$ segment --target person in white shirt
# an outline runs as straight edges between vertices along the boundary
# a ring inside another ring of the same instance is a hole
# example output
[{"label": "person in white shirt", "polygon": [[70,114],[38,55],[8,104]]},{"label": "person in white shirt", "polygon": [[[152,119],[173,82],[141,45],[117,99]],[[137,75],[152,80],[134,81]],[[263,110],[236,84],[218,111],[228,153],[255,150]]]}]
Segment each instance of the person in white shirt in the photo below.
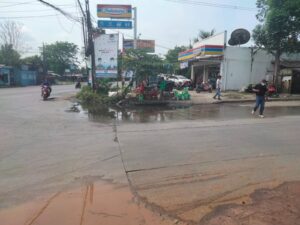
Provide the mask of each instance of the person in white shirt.
[{"label": "person in white shirt", "polygon": [[217,76],[216,87],[216,93],[214,97],[212,98],[216,99],[217,96],[219,101],[220,100],[221,100],[220,96],[221,98],[221,93],[222,83],[221,79],[223,77],[220,75]]}]

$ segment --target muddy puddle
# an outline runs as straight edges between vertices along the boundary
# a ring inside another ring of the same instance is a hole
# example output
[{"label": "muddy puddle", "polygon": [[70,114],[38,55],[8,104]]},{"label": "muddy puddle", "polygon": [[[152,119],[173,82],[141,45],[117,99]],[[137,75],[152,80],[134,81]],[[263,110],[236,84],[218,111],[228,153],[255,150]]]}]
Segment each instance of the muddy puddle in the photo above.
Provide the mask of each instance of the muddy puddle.
[{"label": "muddy puddle", "polygon": [[[143,224],[148,225],[158,224],[165,225],[174,224],[174,219],[161,216],[158,211],[156,214],[141,203],[132,195],[128,186],[111,184],[111,183],[102,181],[87,183],[78,188],[59,192],[40,197],[39,199],[16,206],[0,210],[0,224],[7,225],[95,225],[99,224],[112,225],[139,225]],[[176,224],[183,224],[178,221],[175,221]]]},{"label": "muddy puddle", "polygon": [[[219,104],[197,105],[186,107],[153,106],[141,106],[129,109],[122,110],[114,108],[103,108],[100,110],[95,110],[89,111],[84,109],[79,105],[71,110],[79,112],[83,116],[87,118],[91,121],[103,123],[110,123],[113,119],[120,123],[160,123],[176,121],[193,120],[218,120],[239,119],[254,118],[251,114],[252,104],[230,104]],[[268,118],[291,115],[300,115],[300,106],[286,106],[284,107],[267,107],[265,111],[265,116]]]}]

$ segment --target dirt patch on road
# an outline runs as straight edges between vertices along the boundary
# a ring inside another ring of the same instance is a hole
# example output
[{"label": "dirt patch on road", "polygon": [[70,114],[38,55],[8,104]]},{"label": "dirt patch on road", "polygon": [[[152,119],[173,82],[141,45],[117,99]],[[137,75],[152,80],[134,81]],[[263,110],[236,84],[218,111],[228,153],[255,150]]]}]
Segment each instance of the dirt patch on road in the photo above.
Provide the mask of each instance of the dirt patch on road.
[{"label": "dirt patch on road", "polygon": [[98,224],[113,225],[148,225],[159,224],[163,225],[178,224],[182,223],[155,213],[148,209],[142,204],[138,202],[136,198],[132,195],[128,186],[119,186],[104,182],[90,183],[84,185],[80,188],[73,190],[55,193],[27,203],[0,211],[0,218],[1,224],[10,225],[36,225],[40,224],[47,225],[94,225]]},{"label": "dirt patch on road", "polygon": [[300,225],[300,181],[296,182],[291,182],[283,184],[274,189],[260,189],[251,194],[252,203],[243,205],[230,204],[217,207],[213,212],[203,218],[200,223],[204,225],[253,225]]}]

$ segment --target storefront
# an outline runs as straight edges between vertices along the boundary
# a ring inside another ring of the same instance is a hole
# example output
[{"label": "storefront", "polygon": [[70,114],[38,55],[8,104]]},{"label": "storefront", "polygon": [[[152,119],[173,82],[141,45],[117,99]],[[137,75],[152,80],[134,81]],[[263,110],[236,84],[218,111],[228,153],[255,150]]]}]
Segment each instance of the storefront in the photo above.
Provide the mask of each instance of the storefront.
[{"label": "storefront", "polygon": [[221,32],[223,33],[218,34],[206,39],[200,41],[194,44],[192,49],[190,49],[184,52],[179,53],[179,57],[178,59],[181,63],[181,65],[189,66],[191,69],[191,79],[194,85],[204,82],[208,82],[214,85],[217,75],[220,74],[221,66],[223,60],[225,43],[226,41],[226,32]]},{"label": "storefront", "polygon": [[[250,84],[254,84],[259,82],[263,79],[267,79],[269,82],[273,82],[274,66],[272,63],[274,60],[274,56],[268,53],[267,51],[253,47],[227,46],[226,43],[226,32],[223,32],[207,39],[201,41],[194,44],[193,49],[188,50],[179,54],[178,60],[181,62],[181,65],[188,65],[191,69],[191,78],[195,84],[201,82],[209,82],[214,83],[217,74],[222,75],[223,82],[222,89],[225,90],[240,90],[247,87]],[[283,54],[281,58],[284,62],[299,61],[300,63],[300,54]],[[293,75],[295,82],[291,83],[291,89],[294,93],[300,89],[298,86],[298,75]],[[294,74],[299,74],[295,69]]]},{"label": "storefront", "polygon": [[284,64],[285,66],[285,68],[281,69],[280,74],[282,76],[280,76],[282,92],[292,94],[300,94],[300,60],[298,63],[298,67],[292,67],[290,68],[286,67],[288,63],[284,62],[281,65],[282,68]]},{"label": "storefront", "polygon": [[0,86],[10,86],[14,84],[13,78],[12,67],[4,66],[0,66]]}]

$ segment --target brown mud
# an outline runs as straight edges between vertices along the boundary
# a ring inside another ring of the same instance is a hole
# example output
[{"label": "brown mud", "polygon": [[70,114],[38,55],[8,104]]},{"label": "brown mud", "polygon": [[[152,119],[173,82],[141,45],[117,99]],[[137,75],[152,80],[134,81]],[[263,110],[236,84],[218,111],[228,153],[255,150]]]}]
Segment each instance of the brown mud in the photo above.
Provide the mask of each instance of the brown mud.
[{"label": "brown mud", "polygon": [[19,205],[0,210],[0,224],[11,225],[96,225],[100,224],[111,225],[148,225],[159,224],[163,225],[178,224],[183,224],[178,221],[153,212],[135,198],[131,193],[129,187],[125,185],[119,186],[106,182],[90,183],[83,185],[79,188],[55,193],[51,195],[44,196],[32,201]]},{"label": "brown mud", "polygon": [[217,207],[214,211],[204,217],[200,222],[201,225],[250,225],[300,225],[300,181],[294,182],[287,182],[273,189],[259,189],[250,195],[252,202],[248,204],[245,201],[244,204],[228,204]]}]

